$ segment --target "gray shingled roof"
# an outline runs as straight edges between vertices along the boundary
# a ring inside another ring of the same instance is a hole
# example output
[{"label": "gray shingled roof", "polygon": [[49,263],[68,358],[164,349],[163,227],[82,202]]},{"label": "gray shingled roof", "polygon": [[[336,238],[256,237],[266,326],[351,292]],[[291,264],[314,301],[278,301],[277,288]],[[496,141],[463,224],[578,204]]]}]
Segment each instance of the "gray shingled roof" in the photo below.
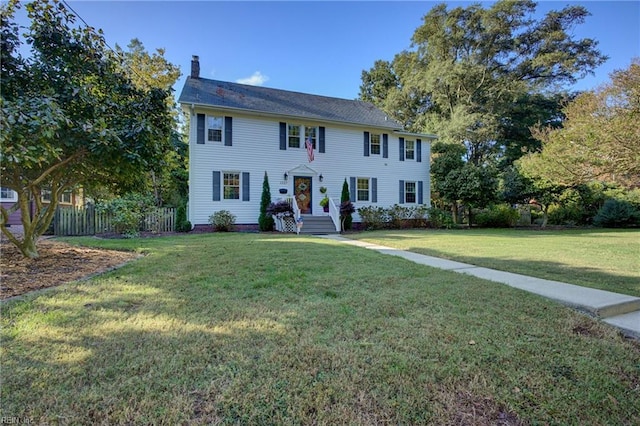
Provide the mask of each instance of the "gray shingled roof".
[{"label": "gray shingled roof", "polygon": [[401,130],[402,126],[370,103],[357,100],[350,100],[248,85],[208,79],[187,77],[184,87],[179,98],[179,102],[185,104],[208,105],[221,108],[238,109],[284,116],[296,117],[326,121],[350,123],[378,127]]}]

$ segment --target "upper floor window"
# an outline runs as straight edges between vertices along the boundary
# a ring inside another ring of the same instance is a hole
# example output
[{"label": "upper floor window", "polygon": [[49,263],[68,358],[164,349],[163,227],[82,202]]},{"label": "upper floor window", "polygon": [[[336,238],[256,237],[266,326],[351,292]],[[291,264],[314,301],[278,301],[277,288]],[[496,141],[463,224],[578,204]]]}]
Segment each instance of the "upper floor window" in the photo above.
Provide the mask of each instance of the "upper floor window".
[{"label": "upper floor window", "polygon": [[379,155],[381,151],[381,135],[379,134],[371,133],[370,136],[370,151],[372,155]]},{"label": "upper floor window", "polygon": [[71,204],[72,202],[72,191],[70,190],[66,190],[68,191],[64,191],[60,196],[60,203],[67,204]]},{"label": "upper floor window", "polygon": [[406,140],[405,143],[405,157],[407,160],[411,160],[415,159],[415,141],[410,140]]},{"label": "upper floor window", "polygon": [[409,181],[405,181],[405,192],[404,190],[405,198],[405,203],[416,203],[416,182]]},{"label": "upper floor window", "polygon": [[44,202],[51,202],[52,196],[51,190],[47,189],[42,189],[41,192],[41,200]]},{"label": "upper floor window", "polygon": [[300,148],[300,125],[290,124],[288,126],[288,147],[291,148]]},{"label": "upper floor window", "polygon": [[317,131],[316,133],[317,128],[315,127],[309,127],[305,126],[305,143],[307,141],[306,140],[310,140],[314,149],[316,149],[316,137]]},{"label": "upper floor window", "polygon": [[369,201],[370,182],[368,178],[357,178],[357,184],[356,201]]},{"label": "upper floor window", "polygon": [[224,172],[223,177],[223,199],[240,199],[240,173],[234,172]]},{"label": "upper floor window", "polygon": [[222,142],[223,123],[224,123],[223,117],[211,116],[207,116],[207,141],[212,142]]}]

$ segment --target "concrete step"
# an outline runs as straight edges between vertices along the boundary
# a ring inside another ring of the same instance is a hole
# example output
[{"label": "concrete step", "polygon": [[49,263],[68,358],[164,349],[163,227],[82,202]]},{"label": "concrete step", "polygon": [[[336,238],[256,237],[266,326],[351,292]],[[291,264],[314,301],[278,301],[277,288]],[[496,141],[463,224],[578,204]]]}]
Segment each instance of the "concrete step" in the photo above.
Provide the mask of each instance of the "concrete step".
[{"label": "concrete step", "polygon": [[300,233],[305,234],[336,234],[337,232],[333,223],[333,222],[329,216],[303,216],[303,226]]},{"label": "concrete step", "polygon": [[635,338],[640,339],[640,310],[620,315],[604,318],[603,321],[622,330],[623,333],[630,336]]}]

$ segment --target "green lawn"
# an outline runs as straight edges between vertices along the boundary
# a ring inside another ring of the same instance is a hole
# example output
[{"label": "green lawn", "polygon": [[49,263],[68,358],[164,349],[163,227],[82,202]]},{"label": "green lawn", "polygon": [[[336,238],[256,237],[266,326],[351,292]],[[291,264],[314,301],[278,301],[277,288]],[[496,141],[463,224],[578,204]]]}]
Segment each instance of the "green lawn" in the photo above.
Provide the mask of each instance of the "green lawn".
[{"label": "green lawn", "polygon": [[640,230],[569,230],[555,231],[499,229],[477,229],[471,230],[422,230],[366,232],[348,235],[352,238],[433,256],[455,260],[480,266],[611,291],[640,297]]},{"label": "green lawn", "polygon": [[468,276],[426,267],[398,258],[313,237],[259,234],[211,234],[128,240],[71,239],[75,243],[144,252],[148,255],[114,272],[3,304],[1,324],[2,398],[1,417],[29,418],[35,424],[452,424],[492,425],[496,424],[629,425],[640,423],[640,343],[623,338],[615,329],[539,297]]}]

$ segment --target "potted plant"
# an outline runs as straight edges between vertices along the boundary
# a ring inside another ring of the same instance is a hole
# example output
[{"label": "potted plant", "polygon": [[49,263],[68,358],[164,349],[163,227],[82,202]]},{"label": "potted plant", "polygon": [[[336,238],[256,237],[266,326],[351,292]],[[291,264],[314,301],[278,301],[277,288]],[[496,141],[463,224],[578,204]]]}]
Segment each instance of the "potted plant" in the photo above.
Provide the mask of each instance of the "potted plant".
[{"label": "potted plant", "polygon": [[321,207],[322,207],[324,212],[328,212],[329,210],[329,198],[325,195],[323,199],[321,199],[319,203]]},{"label": "potted plant", "polygon": [[321,186],[319,189],[320,193],[324,195],[324,198],[321,199],[319,204],[323,209],[324,213],[329,211],[329,199],[326,194],[327,190],[326,186]]}]

